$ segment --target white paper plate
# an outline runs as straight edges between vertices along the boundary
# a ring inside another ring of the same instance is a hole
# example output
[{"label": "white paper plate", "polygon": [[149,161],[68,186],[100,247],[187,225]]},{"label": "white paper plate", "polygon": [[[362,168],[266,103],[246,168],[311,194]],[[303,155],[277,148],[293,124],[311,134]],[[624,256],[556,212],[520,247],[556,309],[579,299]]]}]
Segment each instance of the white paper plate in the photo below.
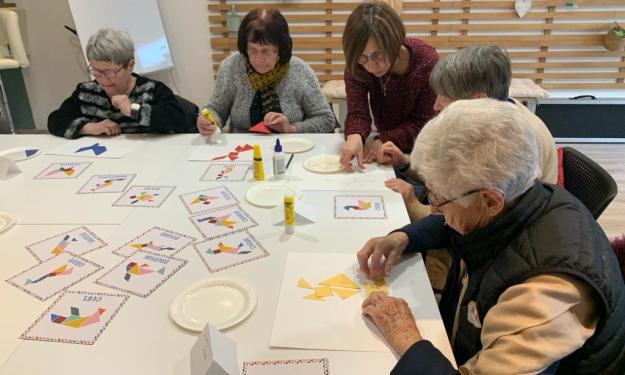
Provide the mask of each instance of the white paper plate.
[{"label": "white paper plate", "polygon": [[16,220],[14,216],[8,213],[2,212],[0,212],[0,233],[4,232],[13,226],[16,222]]},{"label": "white paper plate", "polygon": [[339,172],[344,169],[343,165],[339,162],[341,156],[337,155],[324,154],[320,155],[314,156],[308,159],[304,163],[304,168],[312,172],[317,173],[335,173]]},{"label": "white paper plate", "polygon": [[283,149],[283,152],[288,153],[302,153],[308,151],[314,147],[314,143],[308,139],[302,138],[286,138],[280,141]]},{"label": "white paper plate", "polygon": [[285,193],[289,193],[294,197],[295,201],[301,197],[301,191],[293,185],[286,182],[264,182],[253,185],[247,192],[246,197],[247,201],[255,206],[264,207],[274,207],[283,204]]},{"label": "white paper plate", "polygon": [[209,322],[221,330],[237,324],[245,319],[254,310],[256,303],[256,295],[249,285],[237,279],[231,278],[216,278],[202,280],[189,286],[177,295],[170,307],[170,316],[179,326],[192,331],[201,332],[205,327],[206,323]]},{"label": "white paper plate", "polygon": [[19,147],[0,151],[0,157],[6,157],[10,159],[15,162],[33,158],[41,154],[41,151],[39,147],[31,146],[23,146]]}]

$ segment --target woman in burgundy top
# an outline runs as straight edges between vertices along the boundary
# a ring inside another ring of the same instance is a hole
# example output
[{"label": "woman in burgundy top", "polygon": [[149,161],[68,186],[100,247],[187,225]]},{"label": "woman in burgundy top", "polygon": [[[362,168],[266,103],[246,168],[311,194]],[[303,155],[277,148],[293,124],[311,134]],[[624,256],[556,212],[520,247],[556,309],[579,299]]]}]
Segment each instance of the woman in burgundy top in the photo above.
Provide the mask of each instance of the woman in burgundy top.
[{"label": "woman in burgundy top", "polygon": [[[345,142],[341,150],[341,162],[347,170],[352,171],[351,160],[356,157],[360,168],[364,168],[364,163],[376,162],[378,152],[384,142],[391,141],[406,153],[410,152],[418,132],[435,114],[433,107],[436,97],[428,82],[430,72],[438,60],[438,56],[434,48],[417,39],[406,38],[405,28],[398,14],[386,3],[376,1],[363,3],[354,10],[347,21],[343,37],[343,46],[346,62],[346,67],[344,75],[348,107],[345,122]],[[367,140],[371,132],[371,112],[379,134],[372,139]]]}]

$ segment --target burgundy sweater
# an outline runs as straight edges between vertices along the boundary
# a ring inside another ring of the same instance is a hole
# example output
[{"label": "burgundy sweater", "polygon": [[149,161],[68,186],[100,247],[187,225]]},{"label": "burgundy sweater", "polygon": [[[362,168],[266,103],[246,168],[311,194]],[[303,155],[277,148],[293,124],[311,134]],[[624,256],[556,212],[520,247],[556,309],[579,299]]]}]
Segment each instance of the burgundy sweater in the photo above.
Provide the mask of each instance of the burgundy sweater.
[{"label": "burgundy sweater", "polygon": [[359,81],[345,69],[344,76],[346,86],[347,108],[347,113],[345,121],[345,137],[355,133],[361,135],[364,143],[371,131],[371,112],[379,134],[378,138],[383,142],[391,141],[403,151],[408,153],[412,149],[415,139],[420,130],[436,113],[433,108],[437,96],[429,84],[429,76],[432,69],[438,60],[437,52],[433,47],[418,39],[406,38],[404,44],[411,53],[409,65],[405,73],[400,76],[392,74],[381,77],[382,81],[386,82],[386,96],[383,95],[382,86],[380,79],[369,73],[366,82]]}]

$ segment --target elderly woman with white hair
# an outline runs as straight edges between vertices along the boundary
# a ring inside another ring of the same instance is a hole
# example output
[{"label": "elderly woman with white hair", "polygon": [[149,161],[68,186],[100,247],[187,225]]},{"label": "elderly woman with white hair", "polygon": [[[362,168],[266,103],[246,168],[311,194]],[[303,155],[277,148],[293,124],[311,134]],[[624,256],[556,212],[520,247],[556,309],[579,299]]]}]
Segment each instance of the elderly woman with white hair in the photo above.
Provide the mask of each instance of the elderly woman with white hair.
[{"label": "elderly woman with white hair", "polygon": [[[419,252],[426,257],[427,249],[449,247],[453,257],[439,308],[461,373],[504,374],[623,374],[625,370],[625,289],[615,256],[603,231],[583,204],[562,188],[539,182],[537,141],[525,115],[514,106],[491,99],[460,100],[450,105],[421,130],[410,159],[427,187],[433,215],[383,236],[369,240],[357,255],[361,270],[372,279],[387,275],[402,253]],[[457,373],[443,355],[421,336],[406,301],[373,292],[363,303],[363,313],[375,323],[394,350],[401,356],[392,374],[446,374]]]},{"label": "elderly woman with white hair", "polygon": [[133,73],[134,63],[134,43],[125,31],[110,29],[101,29],[91,36],[86,47],[86,54],[89,61],[89,71],[95,80],[78,84],[72,95],[63,102],[60,108],[50,114],[48,120],[48,129],[52,134],[72,139],[87,135],[100,135],[113,136],[122,133],[185,133],[185,115],[172,91],[163,83]]}]

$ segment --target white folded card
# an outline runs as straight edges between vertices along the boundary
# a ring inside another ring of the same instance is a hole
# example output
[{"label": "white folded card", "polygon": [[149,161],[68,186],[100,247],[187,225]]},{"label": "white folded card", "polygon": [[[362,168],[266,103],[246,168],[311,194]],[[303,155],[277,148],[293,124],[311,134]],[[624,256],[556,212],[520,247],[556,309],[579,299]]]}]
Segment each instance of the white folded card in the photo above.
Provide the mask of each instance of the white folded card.
[{"label": "white folded card", "polygon": [[238,363],[236,343],[223,334],[214,326],[208,323],[199,336],[192,348],[190,357],[191,363],[191,375],[239,375],[240,371]]},{"label": "white folded card", "polygon": [[21,170],[17,166],[14,161],[6,157],[0,157],[0,180],[4,180],[8,178],[12,177],[21,173]]}]

